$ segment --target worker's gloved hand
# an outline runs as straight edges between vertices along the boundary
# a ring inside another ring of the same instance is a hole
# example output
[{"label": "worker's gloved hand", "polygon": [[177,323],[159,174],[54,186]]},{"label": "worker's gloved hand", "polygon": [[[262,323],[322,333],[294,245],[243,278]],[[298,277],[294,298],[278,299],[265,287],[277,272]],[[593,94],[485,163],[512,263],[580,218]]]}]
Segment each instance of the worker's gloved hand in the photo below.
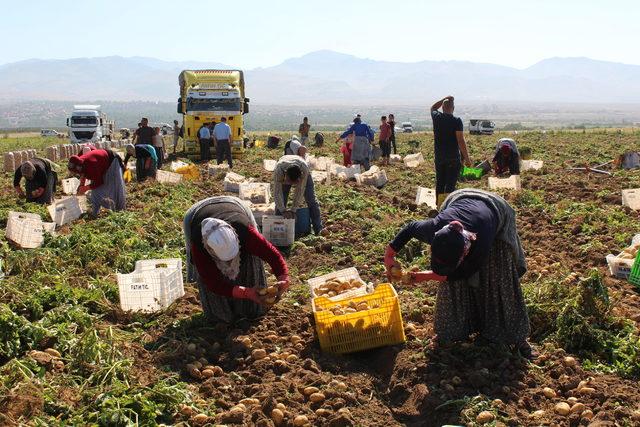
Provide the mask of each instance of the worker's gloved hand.
[{"label": "worker's gloved hand", "polygon": [[278,295],[279,297],[288,290],[288,289],[290,285],[290,280],[288,276],[289,275],[282,275],[277,278],[278,280],[277,284],[275,285],[279,288]]},{"label": "worker's gloved hand", "polygon": [[39,188],[33,191],[32,192],[32,197],[37,198],[38,198],[44,193],[45,189],[43,188]]},{"label": "worker's gloved hand", "polygon": [[83,195],[91,188],[87,185],[82,186],[78,187],[77,194],[78,195]]},{"label": "worker's gloved hand", "polygon": [[414,283],[430,281],[435,281],[442,282],[447,280],[447,276],[441,276],[429,270],[430,271],[422,271],[408,272],[411,278],[411,282]]},{"label": "worker's gloved hand", "polygon": [[294,219],[295,217],[295,213],[293,210],[289,209],[284,211],[283,215],[285,219]]},{"label": "worker's gloved hand", "polygon": [[389,245],[385,249],[384,259],[384,263],[388,277],[391,278],[391,272],[392,268],[397,267],[395,268],[403,269],[399,262],[395,260],[396,253],[394,249]]},{"label": "worker's gloved hand", "polygon": [[250,288],[242,286],[235,286],[232,291],[233,298],[238,299],[247,299],[261,305],[264,304],[263,297],[259,296],[254,288]]}]

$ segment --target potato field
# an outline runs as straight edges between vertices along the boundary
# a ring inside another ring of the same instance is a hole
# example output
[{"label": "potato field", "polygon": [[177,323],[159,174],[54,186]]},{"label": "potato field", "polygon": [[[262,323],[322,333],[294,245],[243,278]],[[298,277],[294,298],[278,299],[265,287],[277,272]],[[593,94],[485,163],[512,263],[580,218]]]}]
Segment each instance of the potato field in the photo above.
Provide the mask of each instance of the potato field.
[{"label": "potato field", "polygon": [[[0,281],[0,425],[128,425],[387,426],[495,425],[622,426],[640,425],[640,289],[610,275],[604,256],[620,253],[640,230],[640,213],[622,206],[621,189],[640,188],[640,172],[605,167],[613,176],[567,169],[602,164],[640,145],[640,131],[608,129],[586,132],[560,131],[507,133],[490,136],[466,136],[473,162],[491,157],[499,137],[510,137],[531,150],[533,159],[545,161],[542,170],[522,172],[522,191],[499,191],[517,211],[518,230],[526,253],[529,270],[522,281],[532,329],[531,341],[540,356],[531,362],[502,347],[476,345],[472,339],[449,346],[432,346],[436,282],[397,285],[407,343],[340,356],[320,351],[306,280],[336,270],[355,266],[365,282],[387,283],[383,261],[384,248],[407,221],[426,218],[430,208],[414,204],[418,186],[434,188],[432,133],[401,134],[398,138],[399,155],[421,152],[427,161],[414,169],[398,163],[383,167],[390,181],[381,189],[336,179],[316,186],[326,232],[301,238],[285,253],[293,285],[262,319],[231,324],[210,324],[203,318],[196,285],[185,282],[186,295],[161,313],[147,314],[121,311],[115,274],[132,272],[137,259],[180,258],[185,265],[185,246],[181,223],[187,209],[199,199],[224,194],[222,180],[210,178],[203,164],[201,180],[169,184],[153,182],[127,184],[127,211],[115,213],[104,212],[96,219],[85,217],[61,228],[38,249],[17,249],[3,236],[0,241],[4,276]],[[263,168],[263,159],[279,159],[283,149],[253,148],[234,164],[234,172],[269,183],[272,175]],[[0,200],[0,220],[4,229],[9,211],[37,213],[48,221],[47,208],[16,198],[10,173],[3,173]],[[414,240],[397,257],[406,266],[429,269],[429,247]],[[0,143],[2,153],[18,148],[44,149],[58,141],[35,138],[3,138]],[[309,153],[343,160],[333,134],[325,134],[325,145]],[[488,189],[486,176],[480,180],[459,182],[458,186]],[[66,163],[62,162],[59,178],[66,178]]]}]

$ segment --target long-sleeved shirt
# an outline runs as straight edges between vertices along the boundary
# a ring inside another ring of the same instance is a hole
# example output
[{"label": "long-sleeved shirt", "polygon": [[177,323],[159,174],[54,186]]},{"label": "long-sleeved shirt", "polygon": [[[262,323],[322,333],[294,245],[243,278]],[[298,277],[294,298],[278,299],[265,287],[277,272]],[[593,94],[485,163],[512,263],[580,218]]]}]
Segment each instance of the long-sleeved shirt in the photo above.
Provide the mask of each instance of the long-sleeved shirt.
[{"label": "long-sleeved shirt", "polygon": [[295,155],[285,155],[279,159],[273,173],[273,193],[276,209],[280,212],[284,212],[286,208],[284,201],[283,188],[282,190],[287,169],[293,166],[298,166],[301,171],[301,181],[296,186],[291,209],[295,212],[299,208],[301,207],[304,199],[304,193],[306,186],[306,182],[310,174],[308,165],[302,157]]},{"label": "long-sleeved shirt", "polygon": [[[30,180],[34,188],[45,188],[47,184],[47,166],[43,160],[36,158],[29,160],[34,165],[35,171],[32,179]],[[23,176],[21,169],[21,165],[15,170],[13,183],[14,187],[18,187]]]},{"label": "long-sleeved shirt", "polygon": [[231,138],[231,129],[230,127],[227,123],[221,122],[217,124],[216,124],[213,130],[213,135],[215,136],[216,140],[230,140]]},{"label": "long-sleeved shirt", "polygon": [[476,233],[476,240],[472,245],[469,252],[465,257],[463,261],[452,274],[448,276],[448,279],[468,278],[479,270],[488,255],[497,233],[498,221],[497,213],[480,199],[463,198],[455,201],[447,208],[438,214],[435,218],[422,221],[411,222],[398,233],[390,245],[396,252],[403,248],[410,239],[414,238],[431,245],[435,233],[453,221],[460,221],[466,230]]},{"label": "long-sleeved shirt", "polygon": [[[141,158],[151,158],[153,162],[157,165],[157,160],[158,162],[157,155],[155,149],[151,145],[145,144],[139,144],[135,146],[135,155],[136,159]],[[132,156],[131,154],[127,154],[124,160],[124,164],[126,164]]]},{"label": "long-sleeved shirt", "polygon": [[355,136],[362,136],[368,138],[369,142],[374,140],[374,133],[371,128],[367,124],[363,123],[354,123],[349,129],[342,134],[340,138],[343,139],[350,135],[350,134],[355,133]]},{"label": "long-sleeved shirt", "polygon": [[[265,261],[271,266],[273,274],[277,277],[289,273],[285,260],[275,247],[269,242],[252,226],[248,227],[240,224],[233,224],[240,240],[240,250],[241,256],[248,254],[258,257]],[[210,256],[201,246],[194,241],[191,246],[191,259],[197,270],[200,277],[210,291],[222,296],[231,297],[234,285],[226,276],[224,276]],[[255,285],[250,283],[242,283],[238,285],[249,287]]]},{"label": "long-sleeved shirt", "polygon": [[103,149],[96,149],[80,156],[78,156],[83,165],[85,178],[91,180],[90,187],[91,189],[95,189],[101,186],[104,181],[104,176],[111,164],[111,160],[108,152]]},{"label": "long-sleeved shirt", "polygon": [[388,141],[391,136],[391,128],[389,124],[388,123],[384,123],[380,125],[379,141]]}]

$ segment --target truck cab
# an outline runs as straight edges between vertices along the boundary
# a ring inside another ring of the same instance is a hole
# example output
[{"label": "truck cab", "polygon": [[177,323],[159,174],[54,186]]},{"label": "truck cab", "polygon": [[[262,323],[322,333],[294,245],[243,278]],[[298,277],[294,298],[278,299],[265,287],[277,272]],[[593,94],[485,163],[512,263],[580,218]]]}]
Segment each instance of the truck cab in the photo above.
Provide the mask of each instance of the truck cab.
[{"label": "truck cab", "polygon": [[107,120],[106,116],[100,109],[100,105],[75,105],[71,117],[67,118],[67,124],[70,141],[72,143],[97,142],[105,140],[110,140],[113,134],[114,122]]},{"label": "truck cab", "polygon": [[485,119],[471,119],[469,128],[470,134],[481,135],[493,135],[495,128],[495,123],[489,120]]}]

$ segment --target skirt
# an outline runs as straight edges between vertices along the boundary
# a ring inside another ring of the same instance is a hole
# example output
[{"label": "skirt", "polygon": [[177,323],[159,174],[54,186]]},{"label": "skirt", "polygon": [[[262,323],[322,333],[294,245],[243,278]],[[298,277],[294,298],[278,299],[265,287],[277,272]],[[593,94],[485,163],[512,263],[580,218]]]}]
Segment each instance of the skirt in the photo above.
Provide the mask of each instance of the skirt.
[{"label": "skirt", "polygon": [[40,204],[50,204],[53,202],[56,188],[57,180],[57,174],[54,170],[47,173],[47,183],[44,191],[39,197],[35,198],[31,195],[33,191],[37,190],[37,187],[32,183],[34,182],[27,179],[25,183],[26,199],[28,202],[32,202]]},{"label": "skirt", "polygon": [[126,198],[125,185],[122,168],[117,160],[113,160],[104,176],[103,183],[99,188],[92,189],[88,197],[93,209],[93,215],[97,216],[101,208],[109,209],[115,211],[124,210],[126,205]]},{"label": "skirt", "polygon": [[465,340],[472,334],[477,333],[489,342],[510,345],[520,344],[526,340],[530,332],[529,320],[521,288],[512,247],[507,243],[497,239],[492,247],[485,263],[473,278],[440,283],[437,293],[435,320],[435,330],[439,342],[445,344],[451,342]]},{"label": "skirt", "polygon": [[157,168],[155,163],[152,158],[150,169],[145,169],[144,166],[146,159],[141,157],[136,159],[136,172],[137,182],[141,182],[145,181],[147,177],[152,178],[156,178],[156,172]]},{"label": "skirt", "polygon": [[[215,217],[230,222],[239,222],[249,226],[256,227],[256,222],[250,210],[235,197],[229,196],[219,196],[206,199],[197,203],[191,207],[185,215],[184,226],[187,260],[187,281],[197,282],[202,308],[207,321],[230,323],[243,318],[256,318],[265,313],[264,307],[246,299],[237,299],[221,296],[210,291],[199,277],[197,270],[190,260],[191,236],[191,222],[196,213],[205,206],[215,205]],[[250,286],[264,288],[268,285],[262,259],[247,253],[242,253],[239,275],[232,283],[236,285]]]}]

